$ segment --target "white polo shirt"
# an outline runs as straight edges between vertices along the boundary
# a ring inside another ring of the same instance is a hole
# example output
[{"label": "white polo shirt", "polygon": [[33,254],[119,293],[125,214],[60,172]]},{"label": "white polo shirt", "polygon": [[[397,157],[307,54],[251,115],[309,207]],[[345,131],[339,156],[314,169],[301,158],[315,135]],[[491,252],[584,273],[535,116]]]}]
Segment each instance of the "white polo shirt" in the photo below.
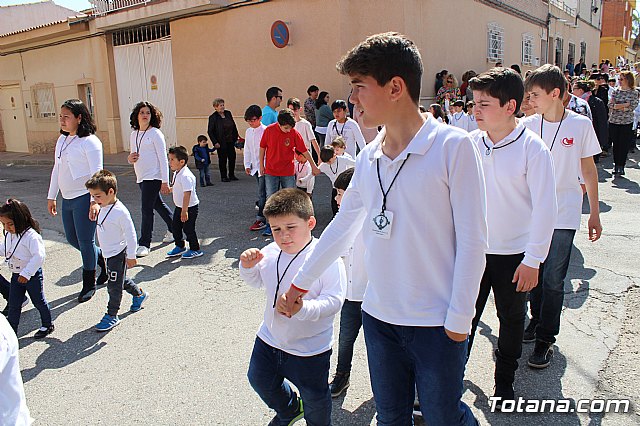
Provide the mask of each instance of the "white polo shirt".
[{"label": "white polo shirt", "polygon": [[579,229],[582,210],[583,194],[579,181],[581,174],[581,159],[590,157],[601,152],[601,148],[591,122],[588,118],[569,110],[565,110],[566,114],[562,124],[558,122],[553,123],[542,119],[542,115],[538,114],[523,118],[520,122],[541,137],[551,152],[554,164],[558,210],[558,216],[555,229]]},{"label": "white polo shirt", "polygon": [[41,235],[33,229],[29,228],[21,235],[9,233],[0,236],[0,257],[4,257],[7,262],[9,269],[12,273],[17,273],[25,278],[30,279],[42,266],[46,257],[44,244]]},{"label": "white polo shirt", "polygon": [[196,178],[187,166],[187,164],[178,171],[173,172],[172,185],[172,193],[174,202],[177,207],[183,208],[183,201],[184,193],[190,191],[191,193],[188,207],[192,207],[199,204],[199,200],[196,193]]},{"label": "white polo shirt", "polygon": [[484,131],[477,130],[469,134],[471,139],[475,142],[481,154],[486,186],[488,237],[488,254],[507,255],[525,253],[523,264],[536,269],[546,259],[557,217],[557,208],[553,162],[550,152],[544,143],[537,135],[519,123],[514,130],[503,139],[494,144]]},{"label": "white polo shirt", "polygon": [[100,247],[105,258],[110,258],[116,256],[126,248],[127,252],[125,256],[129,259],[136,259],[137,240],[135,228],[129,211],[119,199],[114,204],[105,206],[100,209],[97,221],[96,231]]},{"label": "white polo shirt", "polygon": [[318,166],[321,172],[328,176],[331,181],[332,185],[333,185],[338,175],[344,171],[355,166],[356,161],[350,158],[343,156],[336,156],[332,164],[324,162]]},{"label": "white polo shirt", "polygon": [[[430,115],[404,151],[393,160],[383,154],[381,144],[385,136],[384,130],[358,156],[352,180],[342,199],[339,212],[325,230],[314,250],[293,280],[298,288],[307,289],[335,258],[352,246],[356,235],[362,230],[366,249],[365,264],[369,283],[364,296],[363,310],[377,319],[392,324],[407,326],[444,326],[452,332],[468,333],[471,327],[479,285],[485,266],[485,253],[487,246],[487,234],[484,181],[479,153],[466,132],[437,122]],[[377,162],[383,189],[388,192],[387,210],[393,213],[392,228],[388,239],[377,236],[373,219],[381,210],[383,197],[378,179]],[[394,177],[396,182],[389,188]]]},{"label": "white polo shirt", "polygon": [[134,130],[130,136],[130,152],[137,152],[139,156],[138,160],[133,164],[136,176],[136,182],[140,183],[145,180],[160,180],[164,183],[169,183],[169,170],[166,145],[165,139],[163,133],[158,129],[154,127],[150,127],[145,131]]},{"label": "white polo shirt", "polygon": [[364,149],[366,145],[365,139],[357,122],[350,118],[348,118],[344,124],[339,123],[334,119],[329,122],[327,127],[327,131],[325,139],[325,144],[330,145],[337,136],[342,136],[345,140],[347,146],[345,152],[349,153],[354,158],[356,157],[356,153]]},{"label": "white polo shirt", "polygon": [[4,316],[0,315],[0,425],[25,426],[30,425],[33,421],[26,403],[24,388],[19,365],[19,346],[17,338],[13,330]]},{"label": "white polo shirt", "polygon": [[469,131],[469,118],[467,114],[463,111],[461,111],[461,112],[450,115],[450,125],[457,127],[466,131]]},{"label": "white polo shirt", "polygon": [[259,172],[259,159],[260,141],[266,127],[261,123],[259,127],[255,128],[248,127],[245,133],[244,158],[244,165],[245,169],[250,169],[250,173],[252,176]]},{"label": "white polo shirt", "polygon": [[299,132],[309,153],[313,152],[311,141],[316,139],[311,123],[302,117],[299,121],[297,121],[294,128]]},{"label": "white polo shirt", "polygon": [[101,141],[94,134],[86,137],[68,136],[61,135],[57,140],[54,153],[54,165],[52,170],[47,199],[52,200],[56,199],[58,192],[61,192],[64,199],[73,199],[89,193],[84,184],[92,175],[103,168],[103,149]]}]

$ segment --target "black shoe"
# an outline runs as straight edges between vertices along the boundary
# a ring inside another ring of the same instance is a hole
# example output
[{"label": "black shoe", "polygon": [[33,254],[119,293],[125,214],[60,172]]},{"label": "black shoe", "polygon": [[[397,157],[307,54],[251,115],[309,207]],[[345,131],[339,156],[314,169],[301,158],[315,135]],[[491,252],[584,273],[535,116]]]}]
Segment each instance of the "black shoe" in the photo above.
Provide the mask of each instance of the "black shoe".
[{"label": "black shoe", "polygon": [[230,176],[229,179],[231,181],[237,181],[240,179],[235,176]]},{"label": "black shoe", "polygon": [[536,342],[533,354],[529,357],[528,361],[528,365],[532,368],[541,369],[548,367],[550,365],[553,354],[553,344],[539,340],[536,340]]},{"label": "black shoe", "polygon": [[52,333],[55,329],[54,325],[52,324],[48,327],[42,327],[33,335],[34,339],[41,339]]},{"label": "black shoe", "polygon": [[220,179],[222,180],[220,181],[225,182],[230,182],[229,178],[225,177],[224,177]]},{"label": "black shoe", "polygon": [[96,270],[83,270],[83,286],[81,291],[78,297],[78,302],[81,303],[86,302],[92,298],[96,291],[96,278],[95,280]]},{"label": "black shoe", "polygon": [[[304,412],[302,399],[296,396],[297,400],[297,408],[295,413],[294,413],[292,418],[287,425],[292,425],[296,422],[304,417]],[[280,420],[277,415],[269,422],[268,426],[280,426]]]},{"label": "black shoe", "polygon": [[215,185],[211,182],[209,182],[205,185],[208,186],[213,186]]},{"label": "black shoe", "polygon": [[535,331],[537,323],[533,321],[530,321],[528,326],[525,328],[523,338],[523,343],[531,343],[535,341]]},{"label": "black shoe", "polygon": [[337,372],[329,386],[330,387],[331,397],[335,398],[341,395],[350,385],[349,377],[350,379],[350,373],[345,373]]},{"label": "black shoe", "polygon": [[105,259],[102,254],[101,252],[98,257],[98,261],[97,263],[100,268],[101,268],[100,273],[97,278],[95,283],[99,286],[105,285],[108,279],[107,269],[106,266]]},{"label": "black shoe", "polygon": [[624,168],[622,167],[621,167],[618,169],[618,173],[620,176],[624,176],[625,174]]},{"label": "black shoe", "polygon": [[503,401],[507,400],[514,401],[515,397],[514,391],[512,383],[500,382],[496,382],[494,389],[494,397],[500,398],[496,402],[495,407],[500,411],[502,407]]}]

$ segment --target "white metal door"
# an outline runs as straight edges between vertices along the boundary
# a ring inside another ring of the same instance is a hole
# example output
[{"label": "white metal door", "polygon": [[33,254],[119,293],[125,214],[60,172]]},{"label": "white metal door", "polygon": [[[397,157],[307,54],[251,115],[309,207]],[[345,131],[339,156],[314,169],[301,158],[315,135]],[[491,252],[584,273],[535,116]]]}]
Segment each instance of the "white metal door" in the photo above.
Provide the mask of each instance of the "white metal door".
[{"label": "white metal door", "polygon": [[162,129],[169,147],[177,144],[176,131],[176,114],[171,51],[171,42],[167,39],[155,41],[114,47],[114,58],[121,124],[125,151],[128,150],[131,130],[129,119],[130,114],[135,104],[141,101],[149,101],[160,109],[163,115]]},{"label": "white metal door", "polygon": [[0,118],[2,121],[2,130],[4,133],[4,139],[7,152],[28,152],[28,146],[26,132],[26,127],[21,90],[19,85],[12,85],[10,86],[4,86],[0,87]]}]

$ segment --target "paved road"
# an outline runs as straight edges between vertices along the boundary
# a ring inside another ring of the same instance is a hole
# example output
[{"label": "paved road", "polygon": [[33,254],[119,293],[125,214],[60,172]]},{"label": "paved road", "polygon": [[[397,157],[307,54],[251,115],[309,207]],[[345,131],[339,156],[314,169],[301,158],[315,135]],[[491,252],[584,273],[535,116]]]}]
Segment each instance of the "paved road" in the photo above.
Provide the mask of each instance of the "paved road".
[{"label": "paved road", "polygon": [[[247,178],[198,190],[202,205],[197,227],[205,255],[191,261],[166,260],[163,254],[171,247],[154,242],[151,253],[133,271],[134,278],[151,295],[143,310],[134,314],[123,313],[121,325],[106,334],[98,334],[92,329],[104,312],[107,299],[106,289],[100,289],[94,299],[82,305],[75,302],[81,279],[78,253],[65,244],[60,219],[46,216],[46,193],[50,168],[42,166],[5,166],[0,155],[0,198],[15,196],[27,202],[43,227],[48,256],[44,267],[46,291],[56,323],[56,332],[43,341],[35,341],[30,337],[39,325],[37,312],[31,305],[24,311],[20,331],[21,363],[29,407],[38,425],[141,424],[176,424],[265,425],[272,415],[251,389],[246,378],[248,360],[265,301],[264,294],[243,284],[237,273],[238,255],[248,247],[265,245],[269,240],[247,230],[254,218],[254,180]],[[563,324],[552,367],[538,372],[522,366],[517,375],[517,393],[527,398],[568,399],[625,397],[634,400],[635,414],[490,414],[486,398],[492,394],[493,363],[491,346],[496,341],[497,323],[492,306],[487,307],[467,370],[464,398],[483,424],[625,425],[640,424],[638,357],[640,318],[640,274],[636,259],[640,249],[640,185],[640,172],[634,160],[625,178],[611,182],[610,168],[601,171],[601,206],[605,235],[599,243],[589,243],[584,229],[577,234],[567,284]],[[334,401],[333,422],[337,425],[374,425],[375,408],[369,384],[363,338],[357,340],[351,386],[345,396]],[[139,224],[139,192],[130,166],[113,167],[119,178],[121,198]],[[329,181],[322,177],[313,196],[319,224],[314,234],[318,235],[330,219]],[[163,230],[158,225],[154,238],[159,242]],[[527,357],[533,348],[527,344],[523,357]],[[125,295],[123,307],[130,303]]]}]

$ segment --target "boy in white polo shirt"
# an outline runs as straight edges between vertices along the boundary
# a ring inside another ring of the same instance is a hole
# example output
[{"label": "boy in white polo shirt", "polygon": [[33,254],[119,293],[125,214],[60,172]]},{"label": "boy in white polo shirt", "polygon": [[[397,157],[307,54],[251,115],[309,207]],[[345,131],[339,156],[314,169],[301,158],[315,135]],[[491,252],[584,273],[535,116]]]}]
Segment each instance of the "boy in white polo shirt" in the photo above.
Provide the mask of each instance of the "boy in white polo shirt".
[{"label": "boy in white polo shirt", "polygon": [[[167,253],[167,257],[176,257],[180,256],[183,259],[190,259],[202,256],[203,252],[201,251],[196,231],[196,221],[199,209],[199,200],[196,193],[196,178],[186,165],[188,160],[188,154],[185,148],[181,146],[170,147],[168,155],[170,169],[174,172],[170,187],[175,205],[172,230],[175,243],[175,247]],[[186,249],[183,230],[189,244],[189,250]]]},{"label": "boy in white polo shirt", "polygon": [[250,105],[245,112],[244,117],[249,126],[246,131],[245,135],[244,156],[244,160],[245,174],[256,177],[257,185],[257,193],[258,199],[257,203],[258,211],[256,215],[256,221],[248,228],[252,231],[257,231],[266,228],[266,220],[262,212],[266,199],[266,195],[265,176],[260,174],[259,160],[260,142],[266,126],[261,123],[262,111],[258,105]]},{"label": "boy in white polo shirt", "polygon": [[357,154],[366,147],[366,142],[358,124],[355,120],[347,117],[347,103],[343,100],[337,100],[332,103],[331,107],[334,117],[328,124],[325,140],[328,145],[338,136],[342,136],[346,144],[346,151],[352,158],[356,158]]},{"label": "boy in white polo shirt", "polygon": [[109,297],[106,314],[96,326],[96,330],[100,332],[108,331],[119,324],[120,320],[117,315],[121,302],[123,289],[132,295],[133,299],[130,311],[135,312],[139,311],[148,294],[138,287],[132,279],[126,277],[126,270],[133,267],[137,264],[136,255],[136,235],[135,228],[128,209],[117,198],[117,180],[114,174],[106,170],[101,170],[93,175],[85,184],[91,195],[100,208],[97,220],[97,236],[103,254],[106,260],[108,275],[107,286]]},{"label": "boy in white polo shirt", "polygon": [[[263,210],[271,225],[274,241],[261,250],[254,248],[244,251],[240,257],[240,275],[246,283],[253,287],[266,289],[266,303],[263,321],[258,331],[251,357],[248,375],[250,384],[262,399],[276,414],[269,425],[290,425],[304,416],[308,425],[331,425],[331,399],[328,382],[331,351],[333,340],[333,320],[343,304],[346,281],[344,266],[341,260],[334,260],[318,278],[312,282],[307,293],[296,300],[288,316],[279,315],[275,308],[278,298],[286,291],[287,286],[317,242],[310,234],[316,223],[311,200],[307,195],[295,188],[286,188],[270,196]],[[290,388],[288,381],[294,384],[300,392],[301,398]]]},{"label": "boy in white polo shirt", "polygon": [[426,423],[432,425],[476,425],[477,421],[468,406],[461,401],[468,335],[474,315],[474,307],[485,264],[487,237],[484,181],[478,152],[467,133],[453,127],[440,125],[432,116],[423,117],[418,110],[423,64],[417,48],[412,41],[396,33],[372,35],[350,51],[337,65],[341,73],[349,76],[353,90],[351,100],[360,111],[366,127],[386,126],[384,131],[361,152],[357,159],[353,178],[341,201],[340,211],[324,231],[312,255],[308,258],[281,301],[280,311],[284,314],[290,313],[298,297],[308,291],[312,282],[339,256],[351,246],[361,229],[367,250],[365,260],[368,283],[362,307],[363,324],[378,424],[411,424],[416,383]]},{"label": "boy in white polo shirt", "polygon": [[514,400],[514,377],[522,351],[522,342],[526,313],[526,293],[537,285],[539,266],[547,256],[557,215],[553,162],[549,150],[539,136],[515,120],[525,92],[522,78],[514,70],[507,68],[495,68],[472,78],[469,82],[476,103],[475,113],[479,129],[469,134],[480,150],[485,178],[487,203],[488,245],[485,270],[480,286],[469,344],[470,353],[476,329],[491,291],[493,291],[500,327],[495,355],[495,397],[499,398],[496,405],[501,407],[503,400]]},{"label": "boy in white polo shirt", "polygon": [[456,100],[452,105],[453,107],[453,111],[450,117],[450,124],[455,127],[457,127],[466,131],[469,131],[469,118],[467,114],[464,110],[464,101],[460,100]]},{"label": "boy in white polo shirt", "polygon": [[309,153],[318,158],[320,150],[320,148],[317,142],[311,123],[304,118],[302,118],[300,114],[301,110],[301,101],[297,98],[289,98],[287,101],[287,108],[291,109],[294,114],[295,122],[294,128],[301,136]]},{"label": "boy in white polo shirt", "polygon": [[332,184],[331,204],[333,216],[338,212],[338,205],[335,198],[337,194],[335,187],[333,185],[338,175],[347,169],[355,166],[355,159],[337,155],[333,146],[331,145],[326,145],[321,149],[320,154],[321,164],[318,166],[321,172],[328,176]]},{"label": "boy in white polo shirt", "polygon": [[553,353],[552,347],[560,330],[560,318],[564,296],[564,280],[567,273],[574,236],[580,225],[583,195],[579,182],[581,172],[586,186],[590,209],[588,224],[589,240],[594,241],[599,240],[602,230],[599,214],[598,187],[598,178],[593,156],[600,153],[601,149],[591,122],[588,118],[564,108],[562,100],[567,86],[562,72],[558,67],[547,64],[533,71],[525,81],[525,89],[530,96],[530,104],[537,114],[522,119],[521,123],[541,137],[551,152],[554,163],[558,216],[547,258],[540,268],[540,281],[538,286],[532,290],[530,295],[531,321],[525,331],[524,342],[537,342],[528,363],[531,368],[545,368],[550,364]]}]

